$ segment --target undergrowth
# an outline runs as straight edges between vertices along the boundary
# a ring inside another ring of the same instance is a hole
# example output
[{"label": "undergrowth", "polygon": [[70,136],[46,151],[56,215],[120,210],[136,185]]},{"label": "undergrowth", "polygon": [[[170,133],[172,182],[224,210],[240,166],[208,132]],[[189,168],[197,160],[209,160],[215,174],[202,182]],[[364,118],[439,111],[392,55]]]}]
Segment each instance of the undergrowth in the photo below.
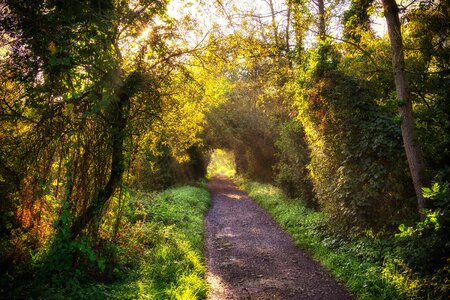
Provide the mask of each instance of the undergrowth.
[{"label": "undergrowth", "polygon": [[[301,200],[287,198],[281,190],[271,185],[252,182],[242,178],[236,178],[236,183],[244,190],[262,207],[269,212],[280,225],[292,236],[295,243],[308,251],[338,279],[346,285],[350,292],[354,293],[360,299],[447,299],[450,287],[448,261],[441,261],[441,266],[434,273],[428,274],[412,269],[413,262],[409,259],[419,247],[417,240],[421,239],[420,247],[425,247],[438,238],[434,237],[418,236],[414,239],[405,239],[402,233],[396,235],[388,234],[380,234],[376,235],[368,230],[365,235],[353,236],[340,236],[334,233],[329,227],[328,217],[323,213],[308,209]],[[439,257],[436,253],[428,252],[428,260]],[[442,252],[447,246],[443,245],[433,249]],[[417,228],[434,222],[427,219],[423,225],[419,224]],[[401,228],[404,233],[408,229]],[[429,260],[422,263],[428,264]],[[414,266],[420,266],[417,262]]]},{"label": "undergrowth", "polygon": [[136,252],[140,253],[138,267],[129,273],[127,280],[111,286],[110,297],[120,299],[202,299],[206,298],[207,285],[205,278],[205,267],[203,259],[203,217],[207,210],[210,201],[209,194],[206,190],[194,187],[178,187],[166,191],[158,195],[153,199],[140,198],[137,202],[146,202],[151,204],[144,210],[144,220],[137,222],[130,233],[132,239],[140,241],[135,245]]},{"label": "undergrowth", "polygon": [[[34,269],[22,278],[15,278],[16,287],[4,293],[5,299],[156,299],[206,299],[207,286],[203,253],[203,218],[209,206],[210,200],[209,193],[202,187],[183,186],[169,189],[159,193],[146,193],[131,191],[127,194],[127,202],[119,229],[115,236],[110,235],[112,225],[105,221],[100,230],[99,241],[95,243],[91,241],[77,240],[69,244],[60,246],[55,250],[58,255],[41,254],[50,258],[42,259],[36,256]],[[79,260],[87,262],[74,264],[69,259],[60,257],[74,253],[78,253]],[[0,300],[4,296],[0,292]]]}]

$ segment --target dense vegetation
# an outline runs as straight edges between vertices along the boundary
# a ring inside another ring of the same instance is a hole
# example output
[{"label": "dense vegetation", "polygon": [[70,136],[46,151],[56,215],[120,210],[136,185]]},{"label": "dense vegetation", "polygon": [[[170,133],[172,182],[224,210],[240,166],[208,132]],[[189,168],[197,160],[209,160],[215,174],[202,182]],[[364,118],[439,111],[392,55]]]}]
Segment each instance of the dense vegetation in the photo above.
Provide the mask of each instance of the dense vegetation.
[{"label": "dense vegetation", "polygon": [[[307,249],[310,241],[321,249],[343,249],[344,257],[355,254],[366,259],[361,268],[371,269],[366,280],[353,280],[340,263],[329,262],[343,270],[335,272],[355,291],[366,284],[381,298],[397,293],[410,298],[443,297],[448,294],[450,203],[450,6],[448,1],[430,0],[397,4],[394,0],[370,1],[262,1],[239,8],[237,1],[175,1],[173,6],[168,1],[132,0],[45,1],[5,0],[0,5],[0,247],[0,293],[25,297],[27,293],[72,297],[119,293],[121,297],[138,298],[140,293],[162,298],[201,297],[205,295],[200,239],[201,217],[208,199],[202,191],[188,188],[170,191],[154,197],[154,193],[180,183],[192,182],[216,171],[223,173],[218,164],[207,169],[208,160],[233,156],[238,172],[258,181],[277,184],[286,194],[298,200],[260,200],[269,210],[281,206],[281,222]],[[383,19],[387,21],[387,32],[377,32],[372,24]],[[386,287],[382,280],[396,282],[395,292]],[[180,265],[165,264],[167,260],[180,261]]]},{"label": "dense vegetation", "polygon": [[[2,293],[10,298],[21,299],[38,296],[42,298],[61,299],[73,298],[92,299],[184,299],[205,298],[207,289],[203,256],[203,219],[210,202],[209,194],[204,187],[183,186],[169,189],[160,193],[130,193],[125,196],[127,203],[124,207],[121,229],[111,241],[106,235],[101,245],[102,249],[92,248],[92,241],[86,239],[59,245],[57,251],[49,247],[40,250],[32,260],[30,267],[35,271],[35,275],[18,285],[18,279],[26,280],[22,277],[10,278],[2,278]],[[20,276],[30,276],[21,270]],[[78,256],[74,266],[75,253]],[[105,228],[115,224],[105,224]],[[108,234],[103,230],[102,234]],[[15,282],[7,279],[15,279]]]},{"label": "dense vegetation", "polygon": [[[315,258],[331,271],[334,276],[344,282],[351,292],[357,295],[359,299],[444,299],[449,292],[448,278],[449,274],[449,268],[443,268],[435,273],[415,272],[404,261],[408,261],[423,270],[429,268],[429,264],[437,263],[434,258],[428,256],[434,247],[446,247],[439,242],[445,238],[437,233],[421,237],[415,237],[411,235],[413,228],[402,228],[402,232],[393,236],[376,235],[371,232],[357,236],[332,235],[327,229],[327,225],[332,222],[326,214],[309,209],[298,199],[287,198],[278,188],[267,184],[262,184],[238,178],[237,182],[256,202],[269,212],[275,219],[293,238],[296,244],[312,253]],[[418,224],[421,232],[435,229],[435,224],[425,222]],[[437,256],[446,255],[440,249],[438,253],[433,254]]]}]

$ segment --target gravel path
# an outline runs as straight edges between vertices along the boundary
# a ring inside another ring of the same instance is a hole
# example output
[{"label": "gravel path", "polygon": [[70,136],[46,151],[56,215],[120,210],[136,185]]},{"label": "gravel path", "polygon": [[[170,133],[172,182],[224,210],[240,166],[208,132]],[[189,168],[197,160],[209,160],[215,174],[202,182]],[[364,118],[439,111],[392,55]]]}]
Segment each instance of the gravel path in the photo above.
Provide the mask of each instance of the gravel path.
[{"label": "gravel path", "polygon": [[319,264],[312,260],[308,254],[294,245],[292,239],[275,223],[271,217],[226,178],[214,178],[208,186],[212,196],[212,206],[205,219],[206,235],[207,279],[210,285],[209,299],[342,299],[352,299],[343,286],[331,277]]}]

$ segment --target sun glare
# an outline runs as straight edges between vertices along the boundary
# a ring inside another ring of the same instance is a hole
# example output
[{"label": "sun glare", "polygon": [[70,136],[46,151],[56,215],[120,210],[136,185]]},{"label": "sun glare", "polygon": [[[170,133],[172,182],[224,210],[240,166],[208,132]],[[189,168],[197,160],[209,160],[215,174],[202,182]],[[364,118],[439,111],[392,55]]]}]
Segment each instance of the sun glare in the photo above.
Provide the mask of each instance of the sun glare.
[{"label": "sun glare", "polygon": [[153,28],[153,26],[149,25],[142,31],[143,32],[139,35],[138,39],[139,41],[147,39],[147,38],[151,32]]}]

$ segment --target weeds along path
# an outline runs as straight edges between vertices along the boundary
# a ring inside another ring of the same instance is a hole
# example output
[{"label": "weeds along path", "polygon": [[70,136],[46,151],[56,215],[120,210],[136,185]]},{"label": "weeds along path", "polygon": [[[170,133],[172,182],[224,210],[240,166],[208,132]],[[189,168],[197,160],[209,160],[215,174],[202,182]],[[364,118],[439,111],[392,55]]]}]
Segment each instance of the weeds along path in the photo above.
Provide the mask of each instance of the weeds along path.
[{"label": "weeds along path", "polygon": [[270,216],[266,213],[243,192],[238,189],[229,179],[217,177],[211,180],[209,187],[212,197],[212,205],[205,219],[206,235],[207,278],[210,288],[208,299],[347,299],[352,299],[343,286],[335,280],[317,263],[312,260],[308,254],[294,245],[292,240],[273,220]]}]

